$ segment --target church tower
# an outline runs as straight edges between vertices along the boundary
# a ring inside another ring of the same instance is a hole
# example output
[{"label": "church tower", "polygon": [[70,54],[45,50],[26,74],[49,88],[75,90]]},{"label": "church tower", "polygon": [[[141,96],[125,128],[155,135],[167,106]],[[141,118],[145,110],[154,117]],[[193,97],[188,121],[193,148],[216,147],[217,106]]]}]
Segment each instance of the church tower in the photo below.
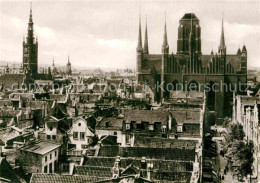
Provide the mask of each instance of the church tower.
[{"label": "church tower", "polygon": [[38,43],[37,39],[35,40],[33,27],[32,10],[32,6],[30,9],[30,13],[28,26],[28,30],[26,40],[23,40],[23,69],[24,71],[28,70],[32,73],[32,77],[34,77],[38,72]]},{"label": "church tower", "polygon": [[191,30],[193,34],[193,40],[194,40],[192,45],[193,47],[193,51],[199,53],[197,54],[201,54],[201,29],[199,24],[199,20],[194,13],[186,13],[179,22],[178,32],[177,49],[177,54],[184,54],[188,55],[189,54],[190,46],[189,41]]},{"label": "church tower", "polygon": [[68,56],[68,60],[67,67],[67,71],[66,71],[68,76],[70,76],[72,73],[71,65],[70,60],[69,54]]},{"label": "church tower", "polygon": [[247,73],[247,50],[245,45],[244,44],[242,49],[241,56],[241,72],[243,73]]}]

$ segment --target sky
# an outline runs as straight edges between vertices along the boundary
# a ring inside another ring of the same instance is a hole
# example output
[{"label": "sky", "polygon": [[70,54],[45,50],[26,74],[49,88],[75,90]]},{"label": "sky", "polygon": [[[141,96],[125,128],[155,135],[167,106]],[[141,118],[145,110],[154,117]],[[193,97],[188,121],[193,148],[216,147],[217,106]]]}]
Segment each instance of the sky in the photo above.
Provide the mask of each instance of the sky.
[{"label": "sky", "polygon": [[[222,11],[224,15],[224,26],[227,54],[235,54],[238,48],[246,45],[248,53],[248,67],[260,67],[260,1],[230,1],[226,0],[210,1],[203,0],[177,1],[173,0],[165,1],[108,1],[85,1],[37,0],[32,2],[32,8],[35,34],[38,38],[39,46],[38,61],[40,65],[51,65],[54,57],[55,65],[66,65],[69,54],[72,65],[87,68],[99,67],[100,68],[136,68],[136,51],[138,32],[140,5],[141,6],[142,37],[144,40],[145,21],[147,16],[149,53],[160,54],[163,37],[164,23],[166,14],[167,29],[170,52],[176,53],[177,43],[177,32],[179,21],[185,13],[194,12],[200,20],[202,45],[202,54],[210,54],[211,50],[217,51],[220,40]],[[30,1],[22,1],[0,0],[0,61],[22,62],[22,44],[23,38],[27,33],[27,24],[29,19]]]}]

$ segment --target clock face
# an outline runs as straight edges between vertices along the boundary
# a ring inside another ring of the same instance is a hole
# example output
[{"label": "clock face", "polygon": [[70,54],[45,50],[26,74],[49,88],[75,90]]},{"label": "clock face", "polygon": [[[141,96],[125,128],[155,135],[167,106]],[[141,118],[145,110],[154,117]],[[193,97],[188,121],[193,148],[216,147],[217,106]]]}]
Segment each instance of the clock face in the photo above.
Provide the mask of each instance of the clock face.
[{"label": "clock face", "polygon": [[28,49],[27,51],[27,48],[24,48],[24,53],[27,53]]}]

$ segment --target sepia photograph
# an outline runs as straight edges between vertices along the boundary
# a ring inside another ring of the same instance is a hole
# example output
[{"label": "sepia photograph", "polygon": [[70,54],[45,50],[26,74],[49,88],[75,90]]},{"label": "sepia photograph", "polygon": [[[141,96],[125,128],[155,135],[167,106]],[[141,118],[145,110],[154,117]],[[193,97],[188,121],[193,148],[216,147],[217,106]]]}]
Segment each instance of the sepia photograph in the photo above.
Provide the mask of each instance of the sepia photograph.
[{"label": "sepia photograph", "polygon": [[260,0],[87,0],[0,0],[0,183],[241,183],[260,183]]}]

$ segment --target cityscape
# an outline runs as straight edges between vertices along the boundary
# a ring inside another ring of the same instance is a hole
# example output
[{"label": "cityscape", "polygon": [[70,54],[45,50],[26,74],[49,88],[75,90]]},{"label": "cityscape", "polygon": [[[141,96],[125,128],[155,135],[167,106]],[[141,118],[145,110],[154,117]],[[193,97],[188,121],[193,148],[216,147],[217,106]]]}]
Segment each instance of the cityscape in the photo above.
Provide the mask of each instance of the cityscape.
[{"label": "cityscape", "polygon": [[[260,44],[260,2],[256,1],[247,2],[218,0],[213,2],[201,1],[173,1],[152,2],[132,1],[128,2],[118,1],[99,2],[91,1],[20,1],[0,1],[0,39],[2,43],[0,50],[0,182],[25,183],[183,183],[236,183],[240,182],[255,183],[260,182],[260,67],[258,64]],[[83,44],[83,40],[93,40],[97,34],[111,36],[110,40],[101,37]],[[218,20],[215,27],[207,27],[207,22],[213,26],[214,17]],[[153,46],[156,41],[160,43],[159,47]],[[18,28],[24,31],[16,35]],[[237,41],[233,39],[232,34],[237,36]],[[58,29],[63,35],[57,35]],[[206,12],[213,12],[207,17]],[[39,19],[43,20],[42,24],[38,23]],[[89,30],[82,29],[85,25]],[[174,11],[167,12],[172,7]],[[82,21],[87,22],[77,26]],[[89,25],[93,21],[93,28]],[[13,29],[11,22],[17,29]],[[67,38],[71,44],[67,45]]]}]

